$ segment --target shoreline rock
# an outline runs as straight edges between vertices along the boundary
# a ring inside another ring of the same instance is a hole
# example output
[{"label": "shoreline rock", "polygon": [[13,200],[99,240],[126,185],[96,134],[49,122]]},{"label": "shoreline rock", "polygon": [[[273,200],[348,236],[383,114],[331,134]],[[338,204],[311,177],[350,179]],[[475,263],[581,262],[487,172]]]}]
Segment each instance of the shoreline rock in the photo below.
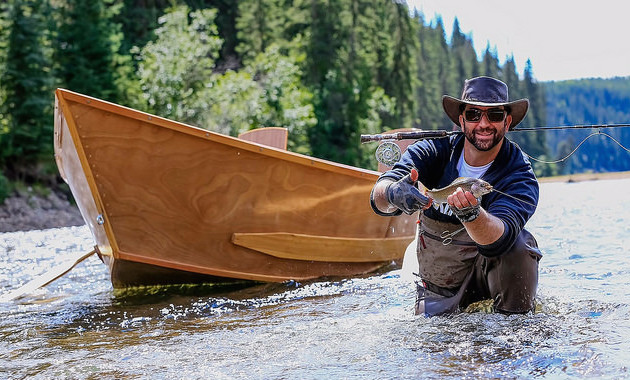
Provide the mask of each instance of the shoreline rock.
[{"label": "shoreline rock", "polygon": [[0,204],[0,233],[35,230],[84,225],[85,223],[77,206],[70,203],[64,194],[53,191],[47,196],[41,196],[30,192],[14,194],[6,199],[3,204]]}]

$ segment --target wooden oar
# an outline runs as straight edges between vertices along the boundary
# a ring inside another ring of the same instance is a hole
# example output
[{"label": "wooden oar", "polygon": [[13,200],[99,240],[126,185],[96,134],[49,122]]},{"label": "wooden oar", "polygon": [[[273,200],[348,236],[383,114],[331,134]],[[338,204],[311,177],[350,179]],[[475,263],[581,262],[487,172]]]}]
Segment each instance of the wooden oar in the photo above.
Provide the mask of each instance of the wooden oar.
[{"label": "wooden oar", "polygon": [[64,264],[53,268],[42,275],[39,276],[22,286],[18,288],[0,296],[0,302],[6,302],[11,301],[20,297],[39,288],[47,285],[66,274],[77,265],[90,256],[96,253],[96,249],[93,250],[78,257],[74,262]]}]

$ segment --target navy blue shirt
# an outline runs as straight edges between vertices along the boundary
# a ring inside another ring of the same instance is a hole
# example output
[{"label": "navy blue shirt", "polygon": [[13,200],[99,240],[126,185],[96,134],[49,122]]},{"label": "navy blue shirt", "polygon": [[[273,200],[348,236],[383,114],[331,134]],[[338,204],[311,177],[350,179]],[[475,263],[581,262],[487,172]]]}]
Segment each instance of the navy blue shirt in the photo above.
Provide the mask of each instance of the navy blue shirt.
[{"label": "navy blue shirt", "polygon": [[[505,228],[503,236],[490,245],[478,245],[479,252],[485,256],[497,256],[509,250],[529,219],[534,214],[539,197],[539,186],[530,162],[517,145],[505,138],[499,152],[492,164],[481,178],[489,183],[497,190],[511,195],[523,201],[512,198],[494,191],[482,197],[481,206],[489,213],[503,221]],[[380,176],[379,181],[386,178],[397,181],[409,173],[412,168],[417,168],[419,180],[428,190],[447,186],[460,176],[456,166],[463,149],[465,136],[458,134],[447,138],[423,140],[410,145],[398,163],[391,169]],[[442,222],[461,223],[450,211],[431,207],[423,212],[425,216]],[[373,203],[372,208],[379,214],[385,215],[376,209]],[[400,211],[388,215],[400,215]]]}]

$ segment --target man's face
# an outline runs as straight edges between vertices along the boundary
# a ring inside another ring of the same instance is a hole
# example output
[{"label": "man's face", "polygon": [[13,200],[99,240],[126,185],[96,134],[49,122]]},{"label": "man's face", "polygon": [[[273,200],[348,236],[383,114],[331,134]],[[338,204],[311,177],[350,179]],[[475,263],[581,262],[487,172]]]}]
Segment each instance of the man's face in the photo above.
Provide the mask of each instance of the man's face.
[{"label": "man's face", "polygon": [[506,133],[511,122],[511,115],[508,115],[503,107],[484,107],[467,105],[460,117],[460,124],[467,140],[480,151],[487,151],[491,149],[501,142]]}]

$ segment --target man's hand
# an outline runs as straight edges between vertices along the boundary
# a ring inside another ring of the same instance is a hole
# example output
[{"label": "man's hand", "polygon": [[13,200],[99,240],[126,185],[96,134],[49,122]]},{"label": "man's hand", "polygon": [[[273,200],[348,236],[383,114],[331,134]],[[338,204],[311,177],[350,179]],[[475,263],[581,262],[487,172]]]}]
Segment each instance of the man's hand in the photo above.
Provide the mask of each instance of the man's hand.
[{"label": "man's hand", "polygon": [[431,199],[420,192],[416,185],[418,177],[418,172],[413,168],[410,173],[397,182],[393,182],[388,185],[385,191],[387,201],[392,205],[410,215],[423,208],[428,208],[431,203]]},{"label": "man's hand", "polygon": [[476,198],[471,192],[463,191],[461,187],[458,187],[454,193],[448,196],[447,201],[454,215],[462,222],[472,222],[480,215],[480,200]]}]

